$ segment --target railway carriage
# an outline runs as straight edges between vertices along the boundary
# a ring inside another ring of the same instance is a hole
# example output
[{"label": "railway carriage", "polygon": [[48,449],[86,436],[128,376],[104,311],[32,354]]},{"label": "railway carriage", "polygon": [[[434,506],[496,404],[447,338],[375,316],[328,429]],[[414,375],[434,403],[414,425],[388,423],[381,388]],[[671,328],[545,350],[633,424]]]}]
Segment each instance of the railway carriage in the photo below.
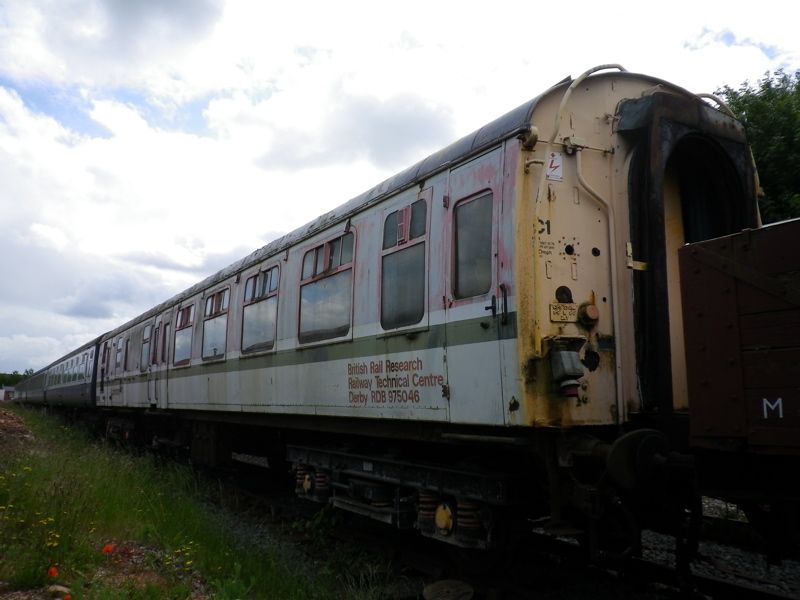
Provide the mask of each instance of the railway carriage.
[{"label": "railway carriage", "polygon": [[[741,123],[699,97],[664,81],[606,64],[560,84],[305,226],[277,240],[65,357],[18,388],[21,400],[54,404],[73,401],[53,378],[63,364],[88,355],[80,401],[105,415],[111,431],[190,447],[194,458],[210,463],[249,453],[292,463],[297,493],[462,546],[488,547],[512,530],[512,520],[542,518],[555,530],[568,522],[596,548],[635,548],[640,526],[683,527],[687,514],[697,516],[693,460],[688,454],[688,390],[677,249],[686,244],[759,226],[756,173]],[[625,521],[623,544],[602,523]]]}]

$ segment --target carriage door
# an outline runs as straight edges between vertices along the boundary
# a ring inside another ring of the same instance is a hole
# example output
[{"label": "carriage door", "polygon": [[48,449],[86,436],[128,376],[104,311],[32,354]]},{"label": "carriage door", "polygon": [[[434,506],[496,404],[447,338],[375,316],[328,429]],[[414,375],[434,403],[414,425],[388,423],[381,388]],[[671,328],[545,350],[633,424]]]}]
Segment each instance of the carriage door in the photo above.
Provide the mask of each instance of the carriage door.
[{"label": "carriage door", "polygon": [[146,357],[142,357],[148,361],[147,370],[147,394],[150,407],[154,407],[158,406],[159,381],[159,367],[158,360],[160,356],[159,352],[162,340],[162,318],[160,316],[156,318],[152,331],[152,336]]},{"label": "carriage door", "polygon": [[500,327],[506,311],[503,290],[497,276],[497,240],[502,174],[501,153],[498,149],[450,172],[447,197],[444,202],[449,213],[445,233],[445,271],[446,276],[445,323],[446,358],[451,422],[503,424],[504,418],[501,372]]},{"label": "carriage door", "polygon": [[100,375],[99,379],[100,383],[100,404],[107,404],[110,395],[108,387],[109,379],[108,371],[109,365],[109,341],[104,341],[102,348],[102,352],[99,367],[100,371]]},{"label": "carriage door", "polygon": [[168,357],[170,337],[170,313],[168,312],[163,315],[160,331],[160,338],[155,359],[155,365],[157,369],[156,392],[156,404],[158,408],[167,409],[168,374]]}]

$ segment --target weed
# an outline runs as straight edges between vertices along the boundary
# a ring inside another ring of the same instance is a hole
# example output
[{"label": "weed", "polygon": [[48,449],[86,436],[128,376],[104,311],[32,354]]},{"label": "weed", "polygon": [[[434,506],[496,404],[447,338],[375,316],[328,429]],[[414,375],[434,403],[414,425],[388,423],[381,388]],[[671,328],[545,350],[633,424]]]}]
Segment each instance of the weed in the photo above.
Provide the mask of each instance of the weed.
[{"label": "weed", "polygon": [[352,600],[379,600],[384,597],[386,588],[389,583],[388,571],[370,563],[366,563],[361,565],[357,570],[350,570],[344,573],[343,578],[343,589],[345,597]]},{"label": "weed", "polygon": [[[35,433],[36,445],[4,447],[0,459],[0,579],[19,589],[36,588],[56,580],[77,590],[82,585],[82,598],[185,598],[193,595],[186,582],[193,577],[208,581],[214,598],[315,598],[336,597],[304,572],[302,564],[289,563],[278,554],[265,556],[263,548],[250,545],[220,523],[216,515],[202,500],[204,484],[187,468],[144,455],[135,456],[90,439],[85,433],[64,427],[38,412],[13,408]],[[102,570],[113,572],[133,569],[131,558],[124,553],[132,547],[148,547],[151,555],[135,564],[139,570],[159,566],[163,581],[135,585],[125,576],[98,581],[93,577]],[[321,531],[326,527],[323,515],[310,526],[311,531]]]}]

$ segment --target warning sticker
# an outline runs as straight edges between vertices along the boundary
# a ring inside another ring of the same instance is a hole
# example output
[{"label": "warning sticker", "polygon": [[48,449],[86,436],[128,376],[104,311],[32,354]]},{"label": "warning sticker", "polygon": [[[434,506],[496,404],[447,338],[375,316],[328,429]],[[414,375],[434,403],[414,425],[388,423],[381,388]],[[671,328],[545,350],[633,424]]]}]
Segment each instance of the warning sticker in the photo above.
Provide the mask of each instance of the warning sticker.
[{"label": "warning sticker", "polygon": [[554,181],[563,181],[563,154],[559,152],[551,152],[548,157],[546,171],[546,179]]}]

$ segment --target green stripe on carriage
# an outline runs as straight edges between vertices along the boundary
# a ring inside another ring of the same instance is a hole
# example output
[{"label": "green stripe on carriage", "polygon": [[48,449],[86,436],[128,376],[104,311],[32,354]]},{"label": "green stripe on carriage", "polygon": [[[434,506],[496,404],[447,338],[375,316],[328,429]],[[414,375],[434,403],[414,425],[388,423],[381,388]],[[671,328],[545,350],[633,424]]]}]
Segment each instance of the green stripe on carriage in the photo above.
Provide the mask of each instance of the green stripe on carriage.
[{"label": "green stripe on carriage", "polygon": [[[508,313],[506,324],[500,324],[500,317],[485,317],[432,326],[426,329],[376,337],[369,336],[307,348],[300,348],[253,356],[244,355],[237,359],[225,359],[187,367],[170,367],[168,378],[211,375],[267,368],[292,366],[339,360],[344,360],[426,350],[435,348],[450,347],[512,339],[517,336],[516,313]],[[132,378],[146,380],[148,374],[142,373]],[[107,387],[119,378],[106,381]],[[131,382],[131,375],[127,375],[122,378]]]}]

